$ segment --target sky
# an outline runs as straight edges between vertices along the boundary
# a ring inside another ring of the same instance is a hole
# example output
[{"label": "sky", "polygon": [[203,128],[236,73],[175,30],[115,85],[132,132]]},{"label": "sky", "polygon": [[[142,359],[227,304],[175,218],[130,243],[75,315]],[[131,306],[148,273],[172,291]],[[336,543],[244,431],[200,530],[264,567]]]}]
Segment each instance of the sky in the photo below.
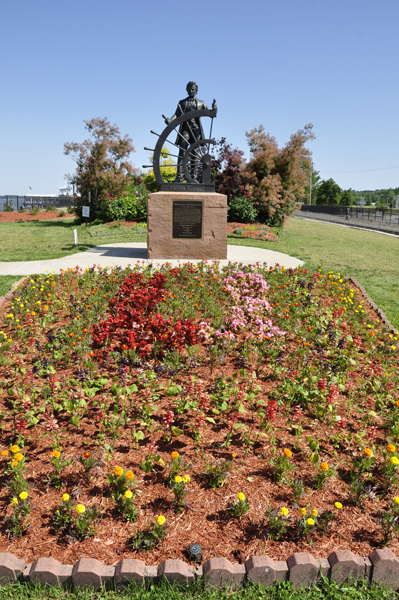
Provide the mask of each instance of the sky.
[{"label": "sky", "polygon": [[211,106],[213,98],[217,99],[218,115],[213,126],[213,138],[223,138],[249,155],[245,132],[261,125],[283,146],[294,132],[313,122],[316,139],[307,143],[322,180],[332,178],[344,189],[369,190],[399,186],[399,54],[398,41],[399,0],[204,0],[200,2],[148,0],[47,0],[8,2],[1,0],[0,109],[0,194],[29,194],[29,185],[33,194],[56,194],[65,183],[64,174],[75,172],[75,164],[63,151],[64,142],[81,142],[88,137],[83,121],[98,117],[106,117],[132,138],[135,148],[130,160],[138,168],[149,162],[147,147],[154,148],[155,139],[150,130],[161,132],[165,125],[161,115],[172,116],[179,100],[186,96],[185,88],[188,81],[195,80],[199,87],[197,97]]}]

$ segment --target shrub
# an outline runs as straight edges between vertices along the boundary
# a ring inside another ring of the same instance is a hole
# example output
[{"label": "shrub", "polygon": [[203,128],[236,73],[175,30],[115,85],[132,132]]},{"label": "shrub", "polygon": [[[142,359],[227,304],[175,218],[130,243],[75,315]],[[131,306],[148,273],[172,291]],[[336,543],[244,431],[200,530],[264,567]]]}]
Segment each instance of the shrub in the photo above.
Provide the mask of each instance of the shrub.
[{"label": "shrub", "polygon": [[107,221],[114,221],[118,220],[129,221],[141,218],[146,217],[146,199],[143,195],[139,196],[133,195],[128,195],[130,196],[115,198],[109,198],[109,200],[106,212],[106,217]]},{"label": "shrub", "polygon": [[244,191],[244,195],[233,198],[229,201],[228,214],[228,222],[238,222],[242,223],[253,222],[256,220],[257,215],[257,211],[255,207],[249,197]]},{"label": "shrub", "polygon": [[33,206],[30,212],[31,212],[31,215],[37,215],[40,211],[39,207],[37,206]]},{"label": "shrub", "polygon": [[51,204],[46,206],[46,210],[47,212],[51,211],[55,211],[56,209],[55,205]]}]

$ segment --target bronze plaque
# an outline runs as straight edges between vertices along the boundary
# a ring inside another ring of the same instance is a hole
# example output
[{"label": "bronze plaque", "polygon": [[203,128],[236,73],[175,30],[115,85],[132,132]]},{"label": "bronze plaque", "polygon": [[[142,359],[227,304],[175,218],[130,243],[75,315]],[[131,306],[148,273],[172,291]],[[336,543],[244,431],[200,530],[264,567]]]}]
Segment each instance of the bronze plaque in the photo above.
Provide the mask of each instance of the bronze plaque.
[{"label": "bronze plaque", "polygon": [[172,239],[202,239],[203,211],[203,201],[191,201],[177,200],[173,202],[172,229]]}]

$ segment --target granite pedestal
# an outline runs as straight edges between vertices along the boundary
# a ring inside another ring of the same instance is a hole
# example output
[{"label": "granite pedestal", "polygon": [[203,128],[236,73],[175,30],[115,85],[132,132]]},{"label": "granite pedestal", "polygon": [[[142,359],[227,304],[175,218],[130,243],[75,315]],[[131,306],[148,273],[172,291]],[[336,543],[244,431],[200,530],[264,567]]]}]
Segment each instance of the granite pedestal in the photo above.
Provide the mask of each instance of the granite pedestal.
[{"label": "granite pedestal", "polygon": [[210,260],[227,259],[227,196],[218,193],[168,192],[149,193],[147,209],[148,216],[147,259],[206,259]]}]

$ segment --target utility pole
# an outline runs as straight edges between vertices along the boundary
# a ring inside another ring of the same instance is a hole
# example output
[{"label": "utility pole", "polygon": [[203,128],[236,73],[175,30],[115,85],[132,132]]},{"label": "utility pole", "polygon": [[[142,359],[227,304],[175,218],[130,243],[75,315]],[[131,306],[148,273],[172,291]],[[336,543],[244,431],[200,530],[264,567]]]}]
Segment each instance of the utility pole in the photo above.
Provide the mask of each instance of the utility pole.
[{"label": "utility pole", "polygon": [[312,202],[311,199],[312,183],[312,168],[310,168],[310,186],[309,191],[310,189],[309,194],[309,203],[311,206]]}]

